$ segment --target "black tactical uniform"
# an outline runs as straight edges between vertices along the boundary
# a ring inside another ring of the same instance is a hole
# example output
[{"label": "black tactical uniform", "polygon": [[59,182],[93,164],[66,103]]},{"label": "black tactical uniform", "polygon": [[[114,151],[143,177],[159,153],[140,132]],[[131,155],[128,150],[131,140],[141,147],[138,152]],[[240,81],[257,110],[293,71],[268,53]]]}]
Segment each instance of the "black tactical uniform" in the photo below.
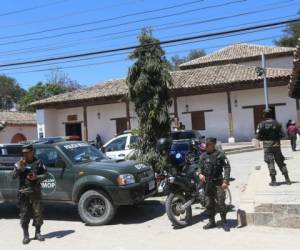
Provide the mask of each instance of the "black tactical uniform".
[{"label": "black tactical uniform", "polygon": [[284,176],[287,184],[291,184],[291,182],[288,175],[288,171],[285,162],[284,164],[285,159],[281,151],[281,146],[280,141],[284,136],[284,132],[283,132],[281,124],[272,118],[272,114],[269,110],[265,110],[264,113],[265,120],[261,122],[258,126],[257,133],[257,140],[263,141],[264,155],[264,160],[268,165],[271,181],[270,185],[273,186],[277,185],[276,181],[276,177],[275,162],[276,162],[280,170]]},{"label": "black tactical uniform", "polygon": [[[45,240],[40,233],[40,229],[43,223],[42,208],[40,200],[42,195],[41,192],[41,186],[40,182],[47,178],[47,171],[44,165],[41,161],[34,158],[32,162],[25,162],[25,166],[24,171],[21,171],[20,166],[22,160],[21,160],[15,164],[15,168],[13,174],[13,178],[19,178],[19,189],[18,193],[20,209],[20,219],[21,225],[23,229],[24,234],[24,238],[23,243],[25,244],[29,243],[29,234],[28,229],[29,223],[31,218],[33,218],[33,224],[36,228],[35,238],[41,241]],[[27,177],[33,174],[37,175],[37,180],[31,182]],[[23,153],[33,150],[31,145],[23,147]]]},{"label": "black tactical uniform", "polygon": [[[227,208],[225,202],[226,195],[222,185],[224,181],[229,185],[230,174],[231,168],[228,160],[224,153],[216,149],[211,153],[206,152],[201,155],[199,166],[199,174],[204,175],[206,180],[205,184],[206,206],[207,211],[209,218],[209,223],[203,229],[208,229],[216,226],[215,221],[216,207],[218,207],[221,217],[223,223],[226,223],[226,218]],[[206,143],[216,142],[215,138],[208,138]]]}]

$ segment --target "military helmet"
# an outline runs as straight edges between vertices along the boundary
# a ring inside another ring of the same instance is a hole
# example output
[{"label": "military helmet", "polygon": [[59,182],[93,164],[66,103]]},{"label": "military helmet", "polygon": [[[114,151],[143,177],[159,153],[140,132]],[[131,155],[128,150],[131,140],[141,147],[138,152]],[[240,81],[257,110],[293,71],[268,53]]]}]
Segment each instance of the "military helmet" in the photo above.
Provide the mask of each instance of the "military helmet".
[{"label": "military helmet", "polygon": [[272,113],[271,109],[265,109],[264,108],[263,113],[264,118],[273,118],[273,111]]},{"label": "military helmet", "polygon": [[31,144],[27,144],[29,145],[24,145],[22,148],[22,153],[27,153],[31,151],[33,151],[33,145]]},{"label": "military helmet", "polygon": [[208,137],[210,138],[206,138],[206,144],[212,144],[216,145],[217,141],[217,139],[213,137]]},{"label": "military helmet", "polygon": [[171,139],[167,138],[160,138],[157,142],[157,151],[161,153],[163,151],[168,151],[166,152],[170,151],[172,142]]}]

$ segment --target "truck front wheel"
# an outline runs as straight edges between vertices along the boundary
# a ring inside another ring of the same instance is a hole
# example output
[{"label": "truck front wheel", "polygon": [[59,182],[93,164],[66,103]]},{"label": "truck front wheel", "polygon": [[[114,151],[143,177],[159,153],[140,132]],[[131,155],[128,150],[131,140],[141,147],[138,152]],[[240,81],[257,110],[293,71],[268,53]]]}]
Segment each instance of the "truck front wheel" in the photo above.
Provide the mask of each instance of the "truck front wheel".
[{"label": "truck front wheel", "polygon": [[88,225],[96,226],[100,225],[104,225],[110,222],[113,218],[117,209],[114,206],[111,201],[104,192],[93,190],[89,190],[82,194],[79,201],[78,206],[79,214],[82,220]]}]

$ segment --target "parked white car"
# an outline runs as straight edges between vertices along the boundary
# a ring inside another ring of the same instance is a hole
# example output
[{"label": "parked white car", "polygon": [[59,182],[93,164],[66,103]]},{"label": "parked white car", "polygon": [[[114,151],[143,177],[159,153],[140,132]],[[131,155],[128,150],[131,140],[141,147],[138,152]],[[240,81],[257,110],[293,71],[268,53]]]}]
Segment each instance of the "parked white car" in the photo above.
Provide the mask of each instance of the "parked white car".
[{"label": "parked white car", "polygon": [[118,136],[112,139],[105,144],[102,149],[106,155],[108,157],[112,159],[125,159],[126,156],[132,152],[133,152],[132,145],[136,143],[138,139],[138,137],[137,136],[132,134],[133,133],[125,133],[123,134]]}]

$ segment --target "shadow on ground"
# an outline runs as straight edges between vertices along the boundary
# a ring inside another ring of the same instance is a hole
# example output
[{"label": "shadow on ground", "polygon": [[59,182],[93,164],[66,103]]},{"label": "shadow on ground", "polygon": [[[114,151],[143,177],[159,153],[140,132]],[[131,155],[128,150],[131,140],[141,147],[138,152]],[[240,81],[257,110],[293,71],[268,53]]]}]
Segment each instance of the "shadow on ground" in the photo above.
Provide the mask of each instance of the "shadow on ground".
[{"label": "shadow on ground", "polygon": [[59,231],[51,232],[49,233],[44,235],[45,238],[47,239],[58,238],[62,238],[69,235],[76,232],[74,231],[76,230],[63,230]]},{"label": "shadow on ground", "polygon": [[138,224],[153,220],[164,215],[165,213],[165,207],[160,201],[154,200],[147,200],[142,203],[137,205],[131,206],[122,206],[119,208],[115,218],[114,219],[111,224],[117,225],[118,224]]},{"label": "shadow on ground", "polygon": [[[155,200],[147,200],[142,203],[137,205],[131,206],[122,206],[118,208],[116,215],[111,224],[137,224],[152,220],[161,216],[165,214],[165,208],[163,204],[159,201]],[[72,204],[64,203],[53,203],[46,202],[44,205],[44,220],[64,221],[68,221],[81,222],[81,219],[78,213],[77,206]],[[7,202],[3,203],[0,203],[0,219],[19,219],[19,211],[17,203],[12,203]]]}]

